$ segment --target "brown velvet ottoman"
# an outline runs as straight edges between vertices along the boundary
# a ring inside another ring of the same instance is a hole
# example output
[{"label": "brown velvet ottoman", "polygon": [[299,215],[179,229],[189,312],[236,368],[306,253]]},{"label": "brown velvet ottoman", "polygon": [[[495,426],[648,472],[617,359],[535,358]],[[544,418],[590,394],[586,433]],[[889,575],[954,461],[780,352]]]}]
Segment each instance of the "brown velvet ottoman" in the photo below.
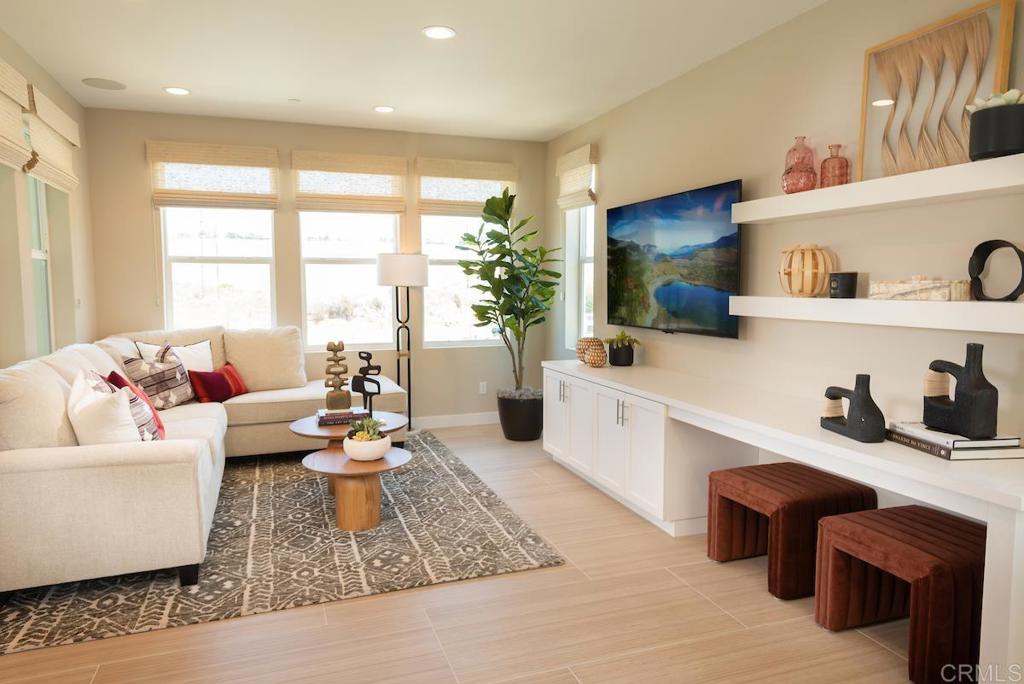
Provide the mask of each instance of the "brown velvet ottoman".
[{"label": "brown velvet ottoman", "polygon": [[839,630],[910,615],[908,667],[910,679],[917,684],[951,682],[948,667],[945,680],[941,673],[945,665],[974,665],[978,663],[986,526],[922,506],[902,506],[824,518],[820,523],[815,615],[818,623],[831,630]]},{"label": "brown velvet ottoman", "polygon": [[709,476],[708,557],[717,561],[727,561],[768,554],[768,591],[779,599],[793,599],[812,595],[815,589],[816,547],[818,536],[818,522],[822,517],[877,507],[876,492],[869,487],[798,463],[784,462],[742,467],[711,472]]}]

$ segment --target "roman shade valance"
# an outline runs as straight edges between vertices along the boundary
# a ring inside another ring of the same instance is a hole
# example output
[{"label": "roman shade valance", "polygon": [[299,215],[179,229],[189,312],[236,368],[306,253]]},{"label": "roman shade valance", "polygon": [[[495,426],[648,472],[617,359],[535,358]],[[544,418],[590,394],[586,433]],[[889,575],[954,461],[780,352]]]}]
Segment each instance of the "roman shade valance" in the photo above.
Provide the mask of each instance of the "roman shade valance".
[{"label": "roman shade valance", "polygon": [[417,158],[416,163],[416,172],[419,179],[419,194],[418,211],[422,214],[461,216],[480,216],[486,198],[500,194],[507,186],[514,193],[517,176],[517,168],[513,163]]},{"label": "roman shade valance", "polygon": [[26,171],[31,175],[54,187],[69,193],[77,186],[78,182],[73,169],[73,149],[80,145],[78,124],[35,86],[31,84],[29,91],[31,109],[27,117],[33,160],[26,165]]},{"label": "roman shade valance", "polygon": [[30,101],[27,81],[19,72],[0,59],[0,163],[20,170],[32,156],[31,148],[26,140],[24,131],[23,110],[29,109]]},{"label": "roman shade valance", "polygon": [[278,181],[279,161],[277,150],[271,147],[261,147],[163,141],[147,141],[146,146],[147,159],[151,166],[154,205],[159,206],[213,206],[256,208],[276,208],[279,201]]},{"label": "roman shade valance", "polygon": [[298,210],[399,213],[405,212],[405,180],[408,173],[408,160],[403,157],[395,157],[297,150],[292,152],[292,166],[295,173],[295,197]]},{"label": "roman shade valance", "polygon": [[595,167],[597,160],[597,146],[589,144],[578,148],[559,157],[556,163],[556,174],[558,178],[559,192],[557,203],[561,209],[572,209],[592,204],[597,200],[592,188]]}]

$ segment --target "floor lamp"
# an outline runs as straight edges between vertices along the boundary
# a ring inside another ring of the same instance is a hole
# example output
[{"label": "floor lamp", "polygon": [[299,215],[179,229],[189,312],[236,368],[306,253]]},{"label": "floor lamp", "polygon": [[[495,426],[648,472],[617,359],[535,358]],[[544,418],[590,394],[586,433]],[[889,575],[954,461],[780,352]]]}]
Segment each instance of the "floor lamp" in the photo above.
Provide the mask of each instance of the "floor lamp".
[{"label": "floor lamp", "polygon": [[[402,386],[402,361],[405,360],[407,401],[407,415],[410,421],[409,427],[412,427],[411,399],[412,395],[411,374],[411,334],[409,325],[410,315],[410,289],[414,287],[426,287],[428,283],[428,256],[421,254],[379,254],[377,260],[378,285],[394,287],[395,297],[395,317],[398,324],[395,331],[395,347],[397,355],[396,383]],[[404,290],[404,309],[401,301]]]}]

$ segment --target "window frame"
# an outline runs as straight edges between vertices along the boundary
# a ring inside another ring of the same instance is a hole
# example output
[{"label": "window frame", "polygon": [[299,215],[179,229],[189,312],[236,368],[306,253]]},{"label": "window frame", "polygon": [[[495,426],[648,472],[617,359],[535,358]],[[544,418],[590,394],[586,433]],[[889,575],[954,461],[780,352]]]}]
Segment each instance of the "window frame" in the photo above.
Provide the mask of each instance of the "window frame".
[{"label": "window frame", "polygon": [[[311,209],[297,210],[298,226],[300,283],[301,291],[301,326],[303,347],[306,352],[324,352],[322,347],[309,344],[307,334],[307,307],[306,264],[346,265],[376,265],[377,261],[376,257],[305,257],[302,251],[302,213],[311,212],[352,214],[381,212],[369,212]],[[346,349],[372,351],[395,350],[395,339],[384,342],[360,343],[346,343]],[[394,217],[394,238],[395,252],[399,249],[402,227],[403,214],[397,213],[383,212]],[[392,291],[387,299],[390,311],[389,320],[393,339],[396,322],[395,317],[395,307],[394,288],[390,288]]]},{"label": "window frame", "polygon": [[[576,340],[584,335],[584,281],[585,265],[596,263],[593,251],[596,245],[591,243],[592,252],[590,256],[585,256],[583,248],[586,223],[583,219],[584,213],[589,211],[590,221],[596,239],[596,216],[595,205],[589,204],[562,209],[565,264],[563,299],[565,304],[564,339],[565,350],[575,351]],[[596,273],[593,273],[592,289],[596,281]],[[590,330],[590,335],[594,335],[594,330]]]},{"label": "window frame", "polygon": [[[155,207],[156,221],[161,250],[161,258],[164,328],[170,330],[179,329],[183,327],[175,322],[173,308],[172,266],[176,263],[211,264],[265,264],[269,266],[270,279],[269,284],[271,322],[268,327],[272,328],[277,326],[276,238],[277,224],[275,210],[267,208],[222,205],[212,206],[199,206],[176,205]],[[207,209],[229,209],[259,211],[269,211],[271,216],[271,253],[269,257],[229,257],[221,256],[201,257],[171,256],[168,247],[165,214],[165,210],[178,208]]]},{"label": "window frame", "polygon": [[[39,356],[55,352],[56,344],[53,292],[53,272],[50,254],[50,244],[49,221],[47,210],[47,184],[42,180],[30,175],[26,177],[28,194],[28,199],[30,203],[30,221],[33,213],[38,220],[39,224],[39,249],[31,245],[30,252],[30,265],[37,261],[41,261],[45,264],[46,272],[46,300],[48,320],[48,337],[46,351],[41,346],[39,336],[40,331],[36,329],[36,350]],[[33,276],[33,300],[40,294],[35,291],[35,280]],[[30,226],[30,231],[34,231],[35,226]]]},{"label": "window frame", "polygon": [[[505,346],[500,336],[489,339],[474,340],[470,339],[427,341],[427,323],[428,315],[425,296],[422,303],[422,323],[423,329],[422,333],[423,347],[429,349],[474,348],[501,347]],[[457,266],[460,259],[453,257],[433,257],[427,251],[423,240],[422,217],[427,215],[439,218],[468,218],[455,214],[448,215],[440,214],[420,214],[421,222],[421,252],[428,255],[428,274],[433,266]]]}]

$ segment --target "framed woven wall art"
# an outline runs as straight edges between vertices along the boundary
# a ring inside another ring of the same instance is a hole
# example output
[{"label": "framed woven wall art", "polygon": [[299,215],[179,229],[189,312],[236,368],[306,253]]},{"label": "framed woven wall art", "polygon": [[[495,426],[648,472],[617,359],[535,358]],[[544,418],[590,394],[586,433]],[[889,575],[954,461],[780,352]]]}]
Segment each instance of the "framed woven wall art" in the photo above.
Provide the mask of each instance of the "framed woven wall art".
[{"label": "framed woven wall art", "polygon": [[990,0],[868,49],[865,54],[860,140],[856,173],[858,179],[864,180],[968,162],[969,117],[964,107],[975,99],[1004,91],[1007,87],[1011,56],[1015,0]]}]

